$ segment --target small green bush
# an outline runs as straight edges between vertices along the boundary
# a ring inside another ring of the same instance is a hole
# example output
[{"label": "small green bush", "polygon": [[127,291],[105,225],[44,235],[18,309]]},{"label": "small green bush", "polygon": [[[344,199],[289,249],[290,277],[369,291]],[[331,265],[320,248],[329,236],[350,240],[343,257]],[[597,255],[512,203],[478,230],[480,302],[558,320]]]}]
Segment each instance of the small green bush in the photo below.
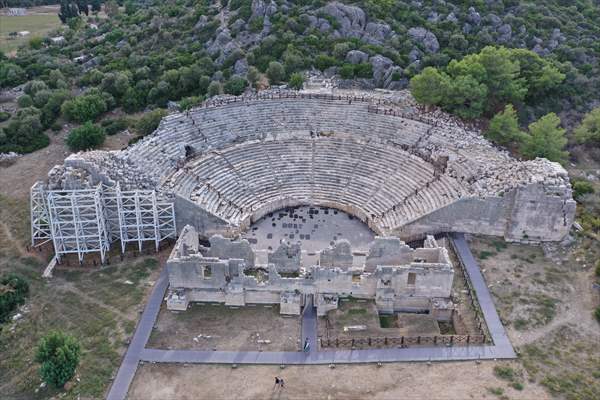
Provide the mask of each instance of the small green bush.
[{"label": "small green bush", "polygon": [[108,110],[108,106],[104,98],[98,94],[81,95],[74,99],[65,101],[61,107],[61,112],[68,120],[76,122],[84,122],[94,120],[99,116]]},{"label": "small green bush", "polygon": [[83,125],[72,130],[67,137],[66,142],[70,149],[74,151],[87,150],[97,147],[103,143],[106,135],[104,129],[100,126],[92,123],[88,121]]},{"label": "small green bush", "polygon": [[238,76],[234,76],[226,82],[223,89],[225,93],[238,96],[243,93],[248,83],[244,78]]},{"label": "small green bush", "polygon": [[148,135],[156,130],[162,118],[167,115],[167,111],[163,109],[158,109],[145,114],[144,114],[136,124],[136,129],[140,135],[144,136]]},{"label": "small green bush", "polygon": [[79,343],[74,337],[58,331],[54,331],[49,333],[40,340],[36,354],[36,361],[41,364],[40,373],[43,380],[57,388],[63,387],[65,383],[71,379],[74,375],[79,362],[81,350]]},{"label": "small green bush", "polygon": [[269,80],[271,84],[276,84],[282,81],[285,75],[285,71],[283,66],[281,63],[274,61],[270,61],[266,73]]},{"label": "small green bush", "polygon": [[594,312],[594,315],[597,321],[600,323],[600,306],[596,308]]},{"label": "small green bush", "polygon": [[31,96],[27,94],[24,94],[18,98],[17,103],[20,108],[24,108],[33,106],[33,100]]},{"label": "small green bush", "polygon": [[11,114],[7,112],[3,111],[0,111],[0,122],[2,122],[6,121],[10,118]]},{"label": "small green bush", "polygon": [[573,186],[573,194],[575,198],[576,199],[580,199],[583,195],[594,193],[594,189],[593,185],[589,182],[584,180],[575,180],[574,178],[572,188]]},{"label": "small green bush", "polygon": [[223,87],[221,83],[217,81],[213,81],[209,84],[208,89],[208,96],[211,97],[218,95],[223,93]]},{"label": "small green bush", "polygon": [[304,79],[301,73],[294,73],[290,76],[289,83],[289,87],[296,90],[299,90],[303,88]]},{"label": "small green bush", "polygon": [[128,120],[125,118],[113,118],[111,119],[106,119],[101,121],[101,125],[105,131],[106,134],[110,136],[125,130],[128,126]]},{"label": "small green bush", "polygon": [[197,106],[200,105],[203,99],[203,96],[190,96],[192,97],[187,97],[183,99],[179,102],[179,108],[182,110],[187,110]]},{"label": "small green bush", "polygon": [[55,132],[59,132],[62,128],[62,126],[59,122],[55,122],[51,125],[50,129]]},{"label": "small green bush", "polygon": [[40,49],[42,47],[43,41],[41,37],[33,37],[29,40],[29,44],[28,42],[30,48],[36,50]]},{"label": "small green bush", "polygon": [[495,366],[494,369],[494,375],[501,379],[507,380],[508,381],[512,381],[515,377],[515,372],[513,368],[509,366]]},{"label": "small green bush", "polygon": [[20,305],[24,303],[29,293],[29,285],[24,279],[17,275],[13,274],[8,274],[0,279],[0,323],[5,322],[13,311]]}]

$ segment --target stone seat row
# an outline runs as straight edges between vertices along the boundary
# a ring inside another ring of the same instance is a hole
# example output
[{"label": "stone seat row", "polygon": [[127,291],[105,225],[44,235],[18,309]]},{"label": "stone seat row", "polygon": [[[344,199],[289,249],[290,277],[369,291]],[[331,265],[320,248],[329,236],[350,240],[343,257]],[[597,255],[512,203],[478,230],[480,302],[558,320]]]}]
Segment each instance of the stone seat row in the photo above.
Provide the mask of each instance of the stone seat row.
[{"label": "stone seat row", "polygon": [[[447,177],[435,180],[432,166],[414,156],[395,148],[385,148],[371,144],[331,138],[319,138],[245,143],[192,160],[170,178],[168,186],[185,197],[190,197],[208,210],[234,223],[269,203],[284,198],[306,199],[315,202],[331,202],[347,204],[383,221],[384,214],[390,214],[385,223],[401,224],[401,220],[414,218],[443,206],[461,196],[457,182]],[[398,204],[395,211],[390,210]]]}]

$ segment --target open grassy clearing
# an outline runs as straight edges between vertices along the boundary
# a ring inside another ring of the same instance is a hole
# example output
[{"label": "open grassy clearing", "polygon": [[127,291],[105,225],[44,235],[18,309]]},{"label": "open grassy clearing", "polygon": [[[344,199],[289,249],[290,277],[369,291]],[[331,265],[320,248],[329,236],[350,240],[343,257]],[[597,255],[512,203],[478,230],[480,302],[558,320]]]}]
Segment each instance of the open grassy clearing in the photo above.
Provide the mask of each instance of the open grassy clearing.
[{"label": "open grassy clearing", "polygon": [[[596,241],[581,234],[569,246],[547,245],[543,247],[507,244],[487,238],[474,238],[471,243],[473,251],[478,258],[502,319],[507,327],[511,341],[519,354],[521,366],[529,378],[518,378],[505,379],[509,386],[534,383],[545,387],[553,398],[572,400],[591,400],[600,398],[600,326],[593,318],[592,310],[600,304],[600,293],[592,288],[595,264],[599,258],[600,249]],[[504,393],[492,387],[490,393],[502,397]]]},{"label": "open grassy clearing", "polygon": [[[35,15],[17,16],[12,16],[0,15],[0,50],[7,53],[17,49],[21,45],[27,43],[32,37],[43,37],[53,30],[57,28],[61,25],[60,20],[56,14],[33,14]],[[12,38],[8,35],[12,32],[18,32],[21,31],[30,31],[29,35],[22,37],[16,37]]]},{"label": "open grassy clearing", "polygon": [[[47,281],[41,278],[41,272],[47,261],[41,252],[24,253],[29,233],[27,203],[22,200],[12,200],[0,194],[0,274],[12,271],[24,276],[30,283],[30,297],[20,311],[23,316],[19,321],[6,323],[0,332],[0,391],[2,399],[36,399],[49,398],[64,392],[48,388],[40,388],[41,380],[38,374],[38,366],[33,360],[35,348],[40,337],[51,329],[59,329],[74,335],[81,341],[83,351],[74,386],[63,398],[103,398],[112,377],[116,371],[134,329],[145,298],[158,274],[160,262],[154,257],[137,258],[92,271],[74,271],[56,270],[54,279]],[[166,251],[158,256],[166,256]]]}]

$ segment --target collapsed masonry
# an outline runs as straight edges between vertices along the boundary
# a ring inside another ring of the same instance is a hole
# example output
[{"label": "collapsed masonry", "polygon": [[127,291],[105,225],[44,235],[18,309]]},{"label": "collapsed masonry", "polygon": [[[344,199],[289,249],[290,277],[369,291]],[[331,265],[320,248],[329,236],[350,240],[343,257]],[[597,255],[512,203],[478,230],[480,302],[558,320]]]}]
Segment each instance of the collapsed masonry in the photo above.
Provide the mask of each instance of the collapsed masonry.
[{"label": "collapsed masonry", "polygon": [[376,237],[371,244],[364,265],[360,267],[352,267],[352,253],[349,243],[343,240],[320,252],[320,265],[305,268],[301,267],[299,245],[291,246],[285,242],[273,252],[267,265],[256,265],[254,251],[247,240],[229,240],[217,235],[210,238],[210,247],[200,246],[196,229],[188,224],[183,230],[167,262],[170,287],[166,306],[172,310],[186,310],[190,302],[216,302],[231,306],[243,306],[249,304],[279,304],[281,314],[299,315],[307,296],[313,296],[318,315],[325,315],[328,311],[336,309],[340,298],[349,297],[374,300],[380,313],[389,313],[401,311],[430,312],[436,319],[449,320],[454,308],[450,299],[454,270],[446,249],[439,246],[433,236],[428,236],[422,248],[413,249],[395,237]]}]

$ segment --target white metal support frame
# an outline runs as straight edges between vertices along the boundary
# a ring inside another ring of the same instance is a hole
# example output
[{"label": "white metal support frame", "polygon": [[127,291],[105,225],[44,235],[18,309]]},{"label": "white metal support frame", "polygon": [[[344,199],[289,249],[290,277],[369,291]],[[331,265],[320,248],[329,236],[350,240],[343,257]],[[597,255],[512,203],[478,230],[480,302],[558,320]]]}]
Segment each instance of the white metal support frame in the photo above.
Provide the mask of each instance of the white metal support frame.
[{"label": "white metal support frame", "polygon": [[40,246],[52,240],[49,217],[46,202],[45,188],[42,182],[37,182],[30,188],[30,210],[31,232],[31,243],[33,247]]},{"label": "white metal support frame", "polygon": [[157,251],[161,241],[168,238],[176,238],[175,214],[173,204],[169,202],[159,200],[155,191],[145,190],[121,191],[120,186],[110,187],[100,184],[94,189],[66,190],[44,190],[43,184],[37,182],[31,189],[32,245],[40,240],[53,241],[56,257],[59,262],[64,254],[76,253],[81,263],[85,254],[99,252],[103,264],[111,244],[117,240],[121,240],[121,251],[125,252],[127,244],[131,242],[137,243],[138,250],[142,251],[143,241],[153,241]]}]

